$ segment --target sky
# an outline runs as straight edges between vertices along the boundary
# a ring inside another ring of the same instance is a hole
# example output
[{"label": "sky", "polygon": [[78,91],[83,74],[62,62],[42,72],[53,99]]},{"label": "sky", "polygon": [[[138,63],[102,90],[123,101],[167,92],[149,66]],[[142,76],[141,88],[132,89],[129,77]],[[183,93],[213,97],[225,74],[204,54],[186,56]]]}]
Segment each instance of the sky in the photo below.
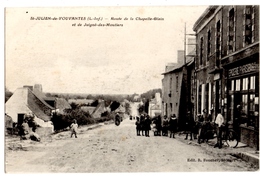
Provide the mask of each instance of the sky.
[{"label": "sky", "polygon": [[[5,12],[6,16],[5,35],[6,48],[5,59],[5,85],[10,91],[14,91],[18,88],[27,85],[42,84],[43,92],[76,93],[111,94],[125,94],[142,93],[155,88],[161,88],[162,73],[164,72],[166,63],[177,62],[177,50],[184,50],[184,27],[186,22],[186,27],[187,33],[193,33],[192,27],[195,22],[208,6],[162,6],[150,7],[146,6],[138,7],[100,7],[24,7],[6,8]],[[116,23],[124,26],[116,27],[84,26],[85,23],[98,24]],[[31,17],[45,17],[58,18],[58,20],[32,20]],[[85,20],[66,20],[62,17],[85,17]],[[162,20],[138,20],[137,17],[141,18],[156,17],[164,19]],[[118,18],[123,18],[120,20],[111,20],[111,17]],[[93,19],[101,17],[102,21]],[[88,20],[89,16],[93,20]],[[77,26],[80,22],[82,26]]]}]

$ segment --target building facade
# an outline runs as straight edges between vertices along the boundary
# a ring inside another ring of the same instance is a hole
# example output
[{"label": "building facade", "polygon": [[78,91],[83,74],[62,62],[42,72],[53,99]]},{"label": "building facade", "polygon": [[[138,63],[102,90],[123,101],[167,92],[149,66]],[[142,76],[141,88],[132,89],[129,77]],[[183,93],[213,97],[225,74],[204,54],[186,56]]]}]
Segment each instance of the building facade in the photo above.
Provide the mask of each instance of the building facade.
[{"label": "building facade", "polygon": [[216,118],[216,110],[221,109],[226,122],[232,122],[234,129],[239,135],[241,142],[245,143],[254,148],[259,148],[258,140],[259,134],[259,57],[259,6],[249,6],[209,6],[195,23],[193,29],[196,33],[197,50],[197,56],[195,60],[196,83],[196,101],[195,105],[196,113],[200,114],[204,108]]},{"label": "building facade", "polygon": [[188,46],[188,51],[190,51],[189,56],[185,56],[185,51],[181,50],[177,51],[178,55],[177,56],[178,63],[177,63],[169,70],[166,65],[165,73],[163,73],[164,77],[162,81],[162,115],[169,117],[174,114],[175,114],[178,120],[178,130],[184,130],[186,121],[187,113],[189,110],[193,117],[194,115],[194,73],[195,75],[194,66],[194,62],[195,46],[193,40],[188,40],[188,44],[192,44],[190,42],[194,44]]}]

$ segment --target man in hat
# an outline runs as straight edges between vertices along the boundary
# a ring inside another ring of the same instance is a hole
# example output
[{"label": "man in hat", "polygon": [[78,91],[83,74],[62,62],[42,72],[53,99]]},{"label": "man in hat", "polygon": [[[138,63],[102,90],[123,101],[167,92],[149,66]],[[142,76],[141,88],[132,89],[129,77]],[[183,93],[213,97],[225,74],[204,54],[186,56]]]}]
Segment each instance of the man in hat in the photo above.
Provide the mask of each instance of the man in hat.
[{"label": "man in hat", "polygon": [[192,135],[194,124],[194,120],[191,115],[191,112],[189,111],[187,112],[186,127],[186,135],[185,140],[189,139],[188,138],[189,133],[190,135],[190,140],[192,140]]},{"label": "man in hat", "polygon": [[170,135],[170,139],[171,137],[175,138],[174,135],[176,133],[177,129],[177,119],[175,114],[171,115],[171,117],[169,121],[169,125]]}]

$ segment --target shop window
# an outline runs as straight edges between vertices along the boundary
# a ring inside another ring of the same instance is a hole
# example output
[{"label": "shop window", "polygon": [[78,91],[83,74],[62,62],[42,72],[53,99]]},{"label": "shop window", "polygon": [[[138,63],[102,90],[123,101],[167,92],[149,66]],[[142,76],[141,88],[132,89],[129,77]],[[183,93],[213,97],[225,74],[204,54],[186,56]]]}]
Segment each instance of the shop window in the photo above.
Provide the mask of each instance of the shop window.
[{"label": "shop window", "polygon": [[250,94],[249,99],[249,110],[248,123],[247,121],[248,125],[249,126],[256,127],[256,118],[260,118],[258,117],[256,117],[255,112],[256,112],[255,107],[255,96],[254,94]]},{"label": "shop window", "polygon": [[243,83],[242,90],[248,90],[248,78],[243,78]]},{"label": "shop window", "polygon": [[255,78],[255,76],[251,76],[250,79],[250,89],[255,89],[256,76]]},{"label": "shop window", "polygon": [[230,88],[232,88],[229,90],[234,91],[235,83],[234,79],[233,81],[232,79],[231,84]]},{"label": "shop window", "polygon": [[[234,117],[234,113],[233,109],[234,105],[234,95],[231,95],[230,98],[230,112],[229,117],[231,118]],[[232,119],[230,119],[230,120],[231,120]]]},{"label": "shop window", "polygon": [[236,82],[236,89],[234,90],[239,91],[240,91],[240,79],[237,79]]},{"label": "shop window", "polygon": [[250,97],[249,102],[249,111],[255,111],[255,103],[254,105],[255,96],[256,95],[252,94],[248,97]]},{"label": "shop window", "polygon": [[242,103],[241,107],[242,105],[241,120],[242,125],[243,123],[247,123],[248,111],[248,95],[242,95]]}]

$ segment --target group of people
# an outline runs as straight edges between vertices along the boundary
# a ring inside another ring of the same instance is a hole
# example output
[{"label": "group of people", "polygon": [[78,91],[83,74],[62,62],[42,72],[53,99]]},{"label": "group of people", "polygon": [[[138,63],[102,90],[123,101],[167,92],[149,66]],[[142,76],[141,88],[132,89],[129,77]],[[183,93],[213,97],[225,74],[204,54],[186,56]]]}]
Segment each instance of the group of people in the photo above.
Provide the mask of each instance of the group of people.
[{"label": "group of people", "polygon": [[170,133],[170,137],[174,138],[174,135],[177,131],[177,119],[174,113],[169,119],[165,116],[163,120],[162,120],[160,115],[152,119],[151,119],[149,115],[142,114],[140,117],[136,117],[136,121],[135,126],[136,124],[136,130],[137,136],[141,136],[140,132],[141,133],[142,131],[142,136],[150,137],[149,136],[149,132],[151,129],[151,125],[152,125],[155,137],[156,136],[168,136],[168,130]]},{"label": "group of people", "polygon": [[[16,124],[18,129],[18,133],[20,137],[20,140],[24,140],[31,139],[31,140],[40,142],[41,138],[40,137],[36,132],[37,125],[36,124],[33,120],[30,120],[26,118],[24,119],[22,124]],[[31,130],[30,128],[31,126]]]},{"label": "group of people", "polygon": [[137,136],[141,136],[140,132],[141,134],[142,132],[142,136],[151,137],[149,136],[149,132],[151,129],[151,119],[149,115],[145,114],[141,114],[141,116],[140,117],[136,117],[136,121],[135,126],[136,124],[136,130]]},{"label": "group of people", "polygon": [[208,130],[213,130],[211,129],[216,128],[217,136],[217,142],[214,147],[222,148],[222,137],[223,127],[225,126],[224,122],[224,118],[222,114],[221,115],[221,110],[219,110],[218,109],[216,118],[215,118],[213,122],[212,113],[208,114],[207,109],[204,109],[202,115],[198,115],[198,117],[197,121],[194,121],[193,117],[192,117],[190,112],[187,112],[186,128],[185,131],[186,135],[185,140],[187,140],[189,135],[190,135],[190,139],[191,141],[193,136],[195,138],[193,139],[198,139],[198,143],[205,142],[203,141],[209,137],[205,135]]},{"label": "group of people", "polygon": [[[217,142],[215,146],[213,147],[216,147],[221,148],[222,146],[222,138],[221,138],[223,130],[224,122],[224,118],[222,114],[221,115],[221,110],[218,111],[216,117],[213,122],[212,112],[209,114],[205,108],[202,115],[198,115],[198,117],[196,121],[194,119],[190,111],[187,112],[187,115],[185,125],[184,133],[186,134],[185,139],[186,141],[190,135],[190,140],[197,139],[199,143],[203,142],[206,138],[205,133],[209,130],[213,128],[216,128],[217,134]],[[147,115],[142,114],[140,117],[136,117],[136,124],[135,122],[137,136],[141,136],[141,131],[143,137],[145,132],[145,137],[149,137],[149,132],[151,129],[151,124],[154,131],[154,135],[157,136],[168,136],[171,138],[175,138],[175,133],[176,133],[178,129],[178,125],[177,118],[175,114],[171,115],[168,119],[165,115],[162,119],[160,115],[152,119]]]}]

